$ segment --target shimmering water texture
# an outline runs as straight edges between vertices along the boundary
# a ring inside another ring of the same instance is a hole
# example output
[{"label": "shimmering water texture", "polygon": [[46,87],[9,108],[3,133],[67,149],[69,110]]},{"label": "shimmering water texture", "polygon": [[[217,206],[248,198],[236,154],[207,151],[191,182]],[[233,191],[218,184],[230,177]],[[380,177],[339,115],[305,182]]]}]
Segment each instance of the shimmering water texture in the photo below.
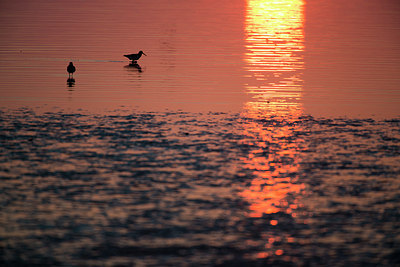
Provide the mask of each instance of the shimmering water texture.
[{"label": "shimmering water texture", "polygon": [[37,114],[29,108],[0,112],[0,188],[1,196],[0,229],[1,263],[6,266],[219,266],[263,266],[267,264],[283,266],[392,266],[400,264],[400,237],[399,226],[400,184],[399,180],[400,120],[344,119],[317,119],[292,113],[286,116],[268,115],[261,117],[245,114],[168,112],[150,113],[131,110],[124,115],[90,115],[60,112]]}]

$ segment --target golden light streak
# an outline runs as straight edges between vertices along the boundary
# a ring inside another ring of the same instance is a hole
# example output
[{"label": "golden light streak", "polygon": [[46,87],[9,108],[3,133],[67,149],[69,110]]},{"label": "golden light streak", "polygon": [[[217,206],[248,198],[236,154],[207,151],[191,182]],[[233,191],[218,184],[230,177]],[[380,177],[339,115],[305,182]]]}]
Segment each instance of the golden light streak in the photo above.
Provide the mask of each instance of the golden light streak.
[{"label": "golden light streak", "polygon": [[274,109],[274,105],[280,110],[282,110],[281,102],[290,104],[291,108],[301,109],[299,102],[302,92],[302,81],[301,77],[304,66],[303,54],[304,50],[304,34],[303,30],[304,20],[303,10],[304,6],[303,0],[248,0],[247,4],[245,25],[246,43],[246,52],[244,58],[246,63],[247,79],[246,88],[253,101],[249,101],[246,108],[250,110],[252,105],[257,106],[256,111],[261,107],[265,109]]},{"label": "golden light streak", "polygon": [[[301,102],[303,81],[302,76],[304,65],[303,55],[304,47],[304,35],[303,31],[304,21],[303,11],[304,7],[303,0],[248,0],[247,4],[245,25],[246,41],[246,52],[244,56],[246,67],[246,90],[251,99],[244,107],[243,117],[246,118],[244,135],[248,138],[243,141],[254,148],[243,160],[247,167],[253,171],[254,178],[249,186],[242,191],[241,195],[250,205],[248,213],[248,217],[261,217],[265,214],[273,214],[279,212],[287,213],[294,218],[298,215],[296,211],[301,205],[300,197],[305,188],[304,184],[299,181],[300,151],[304,145],[304,141],[294,135],[300,126],[295,123],[302,114]],[[270,255],[284,255],[284,250],[273,250],[272,244],[267,243],[266,248],[272,251],[258,253],[255,257],[266,257]],[[270,221],[271,226],[279,226],[279,219]],[[277,236],[271,236],[270,240],[276,240]]]}]

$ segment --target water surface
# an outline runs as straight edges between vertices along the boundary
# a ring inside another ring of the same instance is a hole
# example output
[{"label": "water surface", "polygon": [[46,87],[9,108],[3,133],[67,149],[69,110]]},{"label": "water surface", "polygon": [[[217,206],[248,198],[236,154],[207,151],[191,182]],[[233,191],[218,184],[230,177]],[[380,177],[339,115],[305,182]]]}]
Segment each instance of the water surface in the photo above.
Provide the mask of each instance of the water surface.
[{"label": "water surface", "polygon": [[[398,47],[400,7],[396,1],[321,1],[317,0],[151,1],[6,1],[0,3],[0,199],[0,262],[6,266],[306,266],[394,266],[399,264],[399,173],[400,159],[399,88],[400,52]],[[138,62],[140,66],[133,66],[121,55],[140,51],[147,53]],[[66,68],[70,60],[78,67],[73,80],[68,80]]]},{"label": "water surface", "polygon": [[[144,2],[74,1],[66,3],[58,3],[50,1],[28,2],[24,5],[20,2],[4,1],[1,31],[2,36],[0,45],[2,81],[1,85],[2,105],[8,106],[35,105],[47,105],[69,108],[91,108],[99,112],[105,107],[111,109],[124,105],[137,106],[146,110],[159,110],[184,108],[188,110],[240,110],[244,97],[241,79],[242,74],[243,34],[242,24],[244,3],[240,1],[199,2],[191,1],[171,1]],[[141,69],[129,66],[129,61],[122,55],[137,52],[142,49],[148,56],[143,56],[139,62]],[[69,61],[73,61],[77,68],[74,87],[68,87],[66,68]]]},{"label": "water surface", "polygon": [[[1,3],[0,49],[1,105],[9,107],[48,105],[75,109],[83,107],[101,111],[105,107],[112,109],[122,105],[135,106],[149,111],[181,108],[193,111],[240,111],[246,103],[299,102],[306,114],[317,116],[393,117],[398,115],[400,62],[398,17],[400,10],[397,1],[340,1],[268,1],[264,0],[206,1],[150,1],[144,2],[108,1],[71,1],[67,3],[42,0],[17,2],[6,0]],[[130,66],[123,54],[134,53],[143,50],[149,55],[139,60],[140,69]],[[68,87],[65,68],[70,60],[77,66],[73,87]]]}]

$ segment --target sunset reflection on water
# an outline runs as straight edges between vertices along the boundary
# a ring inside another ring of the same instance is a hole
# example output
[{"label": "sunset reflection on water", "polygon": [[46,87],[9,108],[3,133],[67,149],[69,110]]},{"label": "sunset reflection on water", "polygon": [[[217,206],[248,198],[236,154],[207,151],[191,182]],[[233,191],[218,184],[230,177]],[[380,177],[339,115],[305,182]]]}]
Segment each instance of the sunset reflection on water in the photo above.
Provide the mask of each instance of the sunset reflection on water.
[{"label": "sunset reflection on water", "polygon": [[[272,214],[280,212],[286,213],[294,218],[297,216],[296,211],[301,205],[301,196],[305,188],[298,175],[300,159],[299,154],[300,149],[304,147],[304,140],[296,136],[296,132],[302,130],[296,121],[303,114],[301,101],[303,84],[302,75],[304,67],[303,53],[304,49],[304,35],[303,31],[304,19],[304,4],[302,0],[278,0],[274,1],[256,0],[249,0],[247,4],[245,24],[246,44],[245,62],[246,66],[246,90],[251,100],[245,104],[243,116],[248,119],[244,133],[248,140],[261,140],[255,144],[250,141],[246,143],[253,147],[247,158],[243,159],[247,167],[252,170],[255,177],[250,184],[241,194],[250,204],[248,213],[249,217],[261,217],[265,214]],[[285,253],[281,249],[273,250],[272,243],[282,237],[276,236],[270,236],[265,247],[277,255]],[[269,252],[259,252],[256,257],[267,257]],[[279,220],[271,220],[270,225],[274,226],[279,224]],[[285,237],[290,241],[291,237]]]},{"label": "sunset reflection on water", "polygon": [[[379,1],[291,0],[154,1],[93,1],[3,0],[0,11],[0,160],[1,191],[0,232],[1,262],[6,266],[396,266],[400,263],[398,220],[400,216],[400,132],[398,76],[400,52],[397,40],[399,10],[398,0]],[[142,50],[149,56],[141,58],[137,65],[129,65],[122,55]],[[76,68],[73,80],[68,78],[66,67],[71,60]]]},{"label": "sunset reflection on water", "polygon": [[247,92],[252,97],[252,101],[247,103],[247,110],[252,112],[263,110],[270,110],[276,113],[279,110],[295,109],[298,110],[302,108],[299,103],[301,96],[303,81],[301,76],[304,68],[304,61],[303,57],[304,49],[304,34],[303,30],[304,18],[303,9],[305,4],[300,0],[277,0],[273,1],[257,0],[248,0],[247,5],[245,27],[246,40],[245,44],[246,48],[245,58],[247,75],[246,74],[247,82],[245,85]]}]

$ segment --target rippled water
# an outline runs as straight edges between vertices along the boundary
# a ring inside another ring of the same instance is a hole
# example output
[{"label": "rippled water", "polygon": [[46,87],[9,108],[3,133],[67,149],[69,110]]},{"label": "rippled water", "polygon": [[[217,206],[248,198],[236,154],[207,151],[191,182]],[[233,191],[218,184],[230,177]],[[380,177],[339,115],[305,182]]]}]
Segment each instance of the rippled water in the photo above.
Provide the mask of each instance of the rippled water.
[{"label": "rippled water", "polygon": [[[4,1],[0,2],[0,264],[7,266],[163,266],[399,266],[400,142],[399,99],[400,50],[398,45],[400,5],[395,1],[321,1],[317,0],[151,1]],[[147,53],[138,62],[140,66],[133,66],[121,55],[140,51]],[[77,68],[73,81],[68,79],[66,67],[71,60]]]},{"label": "rippled water", "polygon": [[399,222],[399,135],[400,125],[398,119],[385,121],[340,119],[317,119],[302,116],[253,118],[236,114],[212,113],[204,114],[180,112],[160,113],[134,112],[128,115],[100,116],[58,113],[36,114],[30,110],[20,110],[12,113],[2,113],[0,133],[1,143],[0,165],[2,180],[2,259],[11,265],[85,265],[128,266],[132,264],[143,265],[255,265],[263,263],[297,265],[325,265],[346,266],[353,263],[364,265],[398,265]]}]

